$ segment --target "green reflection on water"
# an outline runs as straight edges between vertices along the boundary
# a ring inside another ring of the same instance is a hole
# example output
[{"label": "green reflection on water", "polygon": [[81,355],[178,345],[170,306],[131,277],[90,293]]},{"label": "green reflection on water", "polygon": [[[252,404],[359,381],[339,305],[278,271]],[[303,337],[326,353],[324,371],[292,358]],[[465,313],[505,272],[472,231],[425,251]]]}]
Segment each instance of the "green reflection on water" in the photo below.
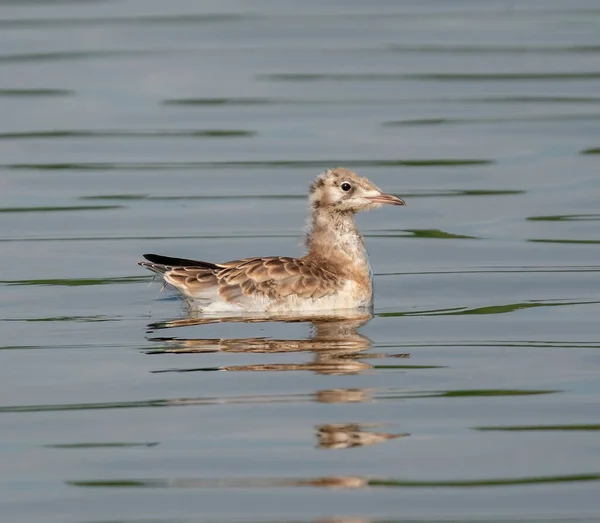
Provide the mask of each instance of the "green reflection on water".
[{"label": "green reflection on water", "polygon": [[256,131],[235,129],[209,129],[203,130],[167,129],[161,130],[60,130],[40,131],[18,132],[0,133],[0,140],[27,139],[45,139],[68,138],[114,138],[125,137],[129,138],[178,137],[216,138],[239,137],[251,137],[257,135]]},{"label": "green reflection on water", "polygon": [[369,486],[404,487],[474,487],[505,486],[531,484],[556,483],[571,482],[594,481],[600,480],[600,474],[580,474],[578,475],[550,476],[543,476],[519,478],[495,479],[466,480],[430,481],[376,480],[369,480]]},{"label": "green reflection on water", "polygon": [[433,365],[373,365],[373,369],[432,369],[447,368],[447,366]]},{"label": "green reflection on water", "polygon": [[439,275],[454,274],[492,274],[496,273],[500,274],[505,273],[551,273],[558,272],[562,273],[579,272],[600,272],[600,266],[584,266],[573,265],[569,266],[528,266],[506,267],[499,268],[495,267],[489,267],[483,266],[479,268],[470,269],[470,268],[448,270],[444,269],[419,271],[398,272],[384,273],[375,273],[376,276],[416,275],[435,274]]},{"label": "green reflection on water", "polygon": [[65,316],[51,317],[31,318],[27,318],[5,319],[0,321],[15,322],[60,322],[64,321],[69,322],[85,322],[83,323],[100,322],[115,321],[117,318],[106,316],[99,315],[97,316]]},{"label": "green reflection on water", "polygon": [[164,486],[160,480],[127,480],[108,480],[86,481],[66,481],[68,485],[80,487],[102,487],[115,488],[126,487],[124,488],[133,487],[157,487]]},{"label": "green reflection on water", "polygon": [[566,244],[600,244],[600,240],[591,240],[569,239],[528,239],[527,242],[538,243],[545,243]]},{"label": "green reflection on water", "polygon": [[406,229],[403,231],[412,233],[413,237],[420,238],[447,239],[478,239],[478,238],[471,236],[450,233],[437,229]]},{"label": "green reflection on water", "polygon": [[476,315],[499,314],[513,312],[518,310],[542,307],[554,307],[574,305],[584,305],[600,303],[600,301],[557,302],[545,301],[533,301],[529,302],[473,308],[453,308],[421,311],[393,312],[388,312],[378,313],[377,316],[382,317],[411,316],[415,316],[426,315],[430,316],[451,315]]},{"label": "green reflection on water", "polygon": [[49,88],[31,89],[24,88],[22,89],[0,89],[0,97],[32,97],[55,96],[69,96],[75,94],[75,92],[71,90],[65,89],[53,89]]},{"label": "green reflection on water", "polygon": [[191,24],[225,22],[247,19],[250,15],[229,14],[225,13],[221,14],[217,13],[213,14],[191,14],[173,15],[156,15],[121,17],[105,17],[73,18],[62,17],[5,19],[0,20],[0,27],[6,27],[11,29],[24,28],[51,27],[70,27],[123,25],[132,26],[154,24]]},{"label": "green reflection on water", "polygon": [[600,214],[572,214],[570,215],[558,215],[536,216],[528,217],[527,220],[532,221],[596,221],[600,220]]},{"label": "green reflection on water", "polygon": [[475,389],[471,390],[457,390],[441,393],[440,396],[445,397],[489,396],[517,396],[530,395],[553,394],[553,393],[562,392],[558,390],[525,390],[505,389],[507,390],[499,389],[496,390],[492,389]]},{"label": "green reflection on water", "polygon": [[299,160],[259,161],[190,162],[154,162],[150,163],[136,162],[120,163],[98,162],[74,163],[39,163],[35,164],[19,163],[0,166],[9,169],[44,170],[167,170],[185,170],[231,168],[257,168],[261,169],[286,167],[287,168],[326,168],[335,165],[351,164],[356,167],[390,167],[397,166],[414,167],[443,166],[476,166],[494,164],[493,160],[485,159],[455,158],[434,158],[430,159],[400,159],[382,160],[330,159],[305,161]]},{"label": "green reflection on water", "polygon": [[544,53],[554,54],[573,53],[595,53],[600,52],[600,46],[590,45],[563,45],[555,46],[549,45],[547,46],[495,45],[402,45],[394,44],[387,47],[388,51],[401,52],[436,53],[496,54],[505,54]]},{"label": "green reflection on water", "polygon": [[96,285],[119,284],[144,282],[149,280],[149,277],[145,276],[129,276],[125,277],[99,278],[85,278],[63,279],[47,279],[25,280],[0,280],[0,284],[9,285],[35,285],[68,286],[85,286]]},{"label": "green reflection on water", "polygon": [[587,104],[600,102],[600,97],[586,96],[562,96],[542,95],[538,96],[534,95],[522,95],[512,96],[489,96],[469,98],[446,99],[445,101],[477,102],[486,103],[541,103],[545,104],[550,103],[566,103],[564,104],[580,103]]},{"label": "green reflection on water", "polygon": [[386,127],[407,126],[440,125],[452,125],[471,124],[494,123],[524,123],[538,121],[556,121],[560,122],[565,121],[588,120],[600,120],[600,114],[592,114],[586,113],[584,114],[577,113],[573,114],[558,114],[528,115],[526,116],[518,115],[503,117],[460,118],[436,118],[414,119],[387,121],[381,124]]},{"label": "green reflection on water", "polygon": [[258,80],[293,82],[328,81],[390,81],[409,80],[432,81],[513,81],[530,80],[546,80],[565,81],[595,79],[600,78],[600,71],[582,71],[580,72],[550,73],[543,72],[535,73],[323,73],[297,73],[263,74],[257,76]]},{"label": "green reflection on water", "polygon": [[98,480],[77,480],[65,481],[68,486],[89,488],[252,488],[295,487],[340,488],[392,487],[447,488],[496,487],[519,485],[595,481],[600,480],[600,474],[596,473],[581,474],[506,478],[491,478],[467,480],[414,480],[378,478],[369,478],[358,476],[339,476],[307,478],[167,478],[114,479]]},{"label": "green reflection on water", "polygon": [[[315,401],[314,395],[298,394],[278,394],[276,395],[257,395],[222,397],[179,398],[115,402],[53,404],[0,406],[0,413],[48,412],[56,411],[95,410],[137,408],[163,407],[210,406],[231,405],[311,402]],[[552,394],[563,392],[559,390],[493,389],[475,389],[471,390],[382,392],[377,398],[381,400],[447,398],[451,397],[458,398],[462,397],[521,396]]]},{"label": "green reflection on water", "polygon": [[175,235],[151,236],[83,236],[47,237],[25,238],[0,238],[0,243],[19,243],[23,242],[27,243],[36,242],[91,241],[132,241],[155,240],[192,239],[202,239],[221,240],[238,239],[261,238],[295,238],[298,234],[278,234],[265,232],[261,234],[235,234],[227,235],[223,234],[205,235]]},{"label": "green reflection on water", "polygon": [[26,213],[49,212],[60,212],[83,211],[112,210],[124,208],[122,205],[95,205],[93,206],[50,206],[28,207],[16,207],[0,208],[0,213]]},{"label": "green reflection on water", "polygon": [[[81,200],[120,201],[138,200],[161,201],[194,200],[238,200],[269,199],[276,200],[287,199],[302,200],[306,199],[306,194],[258,194],[206,195],[195,194],[177,195],[122,194],[102,194],[98,195],[81,196],[77,198]],[[525,190],[450,190],[443,192],[439,191],[433,192],[402,192],[403,198],[428,198],[478,196],[504,196],[526,194]]]},{"label": "green reflection on water", "polygon": [[311,99],[289,98],[180,98],[166,99],[162,101],[162,105],[185,106],[259,105],[327,105],[331,106],[346,105],[350,106],[363,105],[395,105],[401,103],[411,104],[420,103],[476,103],[497,104],[515,103],[568,104],[595,104],[600,102],[600,97],[586,96],[493,96],[471,97],[447,97],[433,98],[417,97],[395,98],[329,98]]},{"label": "green reflection on water", "polygon": [[600,154],[600,147],[596,148],[592,148],[586,149],[581,151],[581,154],[589,155],[593,155]]},{"label": "green reflection on water", "polygon": [[184,195],[162,196],[153,196],[142,194],[117,194],[115,195],[108,195],[86,196],[79,197],[79,199],[86,200],[138,200],[161,201],[196,200],[237,200],[242,199],[246,200],[261,199],[269,199],[276,200],[287,199],[302,200],[306,199],[306,195],[279,194],[253,195],[249,194],[239,195]]},{"label": "green reflection on water", "polygon": [[[58,51],[44,52],[24,53],[0,55],[0,63],[15,63],[45,61],[74,60],[86,60],[96,58],[113,58],[152,54],[158,54],[154,51],[104,50],[91,50],[89,51]],[[0,21],[0,26],[3,24]]]},{"label": "green reflection on water", "polygon": [[475,430],[484,431],[560,431],[600,431],[600,424],[571,424],[569,425],[544,425],[522,426],[490,426],[474,427]]},{"label": "green reflection on water", "polygon": [[167,99],[162,102],[165,105],[222,105],[264,105],[272,103],[276,103],[272,100],[261,98],[182,98],[178,99]]},{"label": "green reflection on water", "polygon": [[403,192],[403,196],[407,198],[424,197],[453,197],[476,196],[502,196],[526,194],[526,190],[451,190],[441,192],[409,193]]},{"label": "green reflection on water", "polygon": [[159,445],[159,442],[146,442],[138,443],[116,442],[91,442],[89,443],[79,443],[57,444],[53,444],[43,445],[47,448],[64,449],[77,449],[100,448],[119,448],[142,447],[151,447]]}]

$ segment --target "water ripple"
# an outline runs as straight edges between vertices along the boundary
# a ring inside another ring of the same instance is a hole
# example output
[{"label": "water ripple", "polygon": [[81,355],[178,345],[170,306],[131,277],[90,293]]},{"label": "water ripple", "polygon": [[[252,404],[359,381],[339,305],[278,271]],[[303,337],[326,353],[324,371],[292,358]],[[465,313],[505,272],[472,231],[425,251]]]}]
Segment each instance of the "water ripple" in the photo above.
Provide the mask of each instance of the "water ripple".
[{"label": "water ripple", "polygon": [[40,88],[5,88],[0,90],[0,97],[24,97],[65,96],[70,96],[76,93],[72,90],[64,89]]},{"label": "water ripple", "polygon": [[445,274],[479,274],[483,273],[487,274],[500,273],[547,273],[564,272],[568,273],[573,272],[600,272],[600,266],[589,265],[549,266],[539,265],[541,266],[514,266],[516,267],[504,266],[499,267],[493,266],[484,266],[473,268],[458,268],[449,269],[441,268],[433,270],[383,273],[375,273],[378,276],[415,275],[436,274],[440,275]]},{"label": "water ripple", "polygon": [[544,243],[565,244],[588,245],[596,245],[600,244],[600,240],[575,239],[559,239],[546,238],[542,239],[528,239],[527,242],[538,243]]},{"label": "water ripple", "polygon": [[181,478],[115,479],[72,480],[65,483],[75,487],[94,488],[194,488],[198,489],[249,488],[298,487],[343,488],[355,489],[360,488],[463,488],[486,487],[503,487],[519,485],[535,485],[553,483],[564,483],[600,481],[600,473],[587,473],[581,474],[504,478],[491,478],[464,480],[418,480],[387,478],[370,478],[359,476],[333,476],[297,479],[297,478]]},{"label": "water ripple", "polygon": [[451,308],[417,311],[395,312],[381,312],[376,315],[382,317],[413,316],[441,316],[464,315],[478,315],[503,314],[525,309],[544,307],[562,307],[574,305],[582,305],[599,304],[600,301],[571,301],[549,300],[532,300],[532,301],[500,305],[494,305],[482,307],[455,307]]},{"label": "water ripple", "polygon": [[448,125],[495,123],[522,123],[542,121],[543,122],[554,122],[600,120],[600,114],[577,113],[571,114],[552,114],[530,115],[517,115],[502,117],[455,118],[435,118],[411,119],[388,121],[383,122],[382,125],[387,127],[402,126]]},{"label": "water ripple", "polygon": [[54,444],[42,445],[46,448],[63,449],[82,449],[105,448],[121,448],[144,447],[153,447],[159,445],[159,442],[144,442],[140,443],[128,442],[88,442],[84,443],[76,443]]},{"label": "water ripple", "polygon": [[192,106],[196,105],[203,106],[213,106],[232,105],[236,106],[241,105],[262,105],[279,103],[277,101],[264,98],[175,98],[173,99],[169,99],[163,100],[162,104],[167,105],[182,105],[186,106],[190,105]]},{"label": "water ripple", "polygon": [[27,207],[10,207],[0,208],[0,213],[23,213],[56,212],[90,211],[107,210],[112,210],[126,208],[122,205],[91,205],[89,206],[49,206]]},{"label": "water ripple", "polygon": [[[143,200],[152,201],[207,200],[213,201],[214,200],[274,200],[278,201],[287,199],[294,200],[306,200],[306,194],[209,194],[163,195],[135,194],[101,194],[99,195],[80,196],[79,199],[83,200],[102,201],[139,201]],[[424,198],[488,196],[508,196],[526,194],[525,190],[462,190],[458,189],[456,190],[437,190],[413,192],[409,191],[403,191],[402,196],[405,198]]]},{"label": "water ripple", "polygon": [[178,98],[166,99],[162,101],[162,105],[183,106],[233,106],[246,105],[250,106],[273,105],[289,106],[300,105],[332,105],[336,106],[377,105],[411,104],[420,103],[424,104],[437,103],[454,103],[458,104],[471,103],[502,104],[530,104],[534,103],[545,104],[595,104],[600,103],[600,97],[588,96],[524,95],[507,95],[505,96],[458,97],[436,97],[424,98],[418,97],[396,98],[337,98],[325,99],[257,98]]},{"label": "water ripple", "polygon": [[0,28],[18,29],[23,28],[56,27],[112,26],[117,25],[135,26],[144,25],[166,25],[177,24],[192,25],[231,22],[248,19],[250,15],[243,15],[230,13],[200,14],[190,14],[166,15],[131,16],[123,17],[66,18],[17,18],[0,20]]},{"label": "water ripple", "polygon": [[[57,411],[95,410],[134,408],[204,406],[243,404],[305,403],[306,402],[321,401],[329,402],[328,397],[332,391],[318,391],[314,394],[283,394],[188,398],[155,399],[132,401],[84,403],[17,405],[0,406],[0,413],[52,412]],[[524,396],[550,394],[563,392],[559,390],[546,390],[508,389],[504,390],[490,389],[478,389],[474,390],[426,391],[399,391],[387,390],[366,397],[363,390],[360,395],[352,394],[352,398],[376,398],[382,400],[443,398]],[[338,401],[347,401],[342,395]]]},{"label": "water ripple", "polygon": [[391,81],[412,80],[441,82],[462,81],[508,81],[541,80],[567,81],[580,80],[595,80],[600,79],[600,71],[582,71],[578,72],[551,72],[475,73],[284,73],[262,74],[257,76],[258,80],[289,82],[344,81]]},{"label": "water ripple", "polygon": [[544,46],[533,46],[508,45],[504,46],[476,45],[433,45],[425,44],[423,45],[391,45],[386,49],[393,52],[414,53],[435,53],[470,54],[568,54],[577,53],[588,54],[595,54],[600,52],[600,46],[592,45],[570,45],[556,46],[552,45]]},{"label": "water ripple", "polygon": [[536,216],[532,216],[527,218],[527,220],[532,221],[600,221],[600,214],[571,214],[569,215],[558,215]]},{"label": "water ripple", "polygon": [[124,284],[144,282],[149,281],[150,278],[146,276],[127,276],[125,277],[88,278],[54,279],[39,279],[17,280],[0,280],[0,284],[11,286],[89,286],[113,284]]},{"label": "water ripple", "polygon": [[586,149],[581,151],[581,154],[588,155],[595,155],[600,154],[600,147],[596,147],[598,148],[592,148]]},{"label": "water ripple", "polygon": [[89,323],[100,322],[116,321],[118,318],[102,315],[97,315],[95,316],[69,316],[49,317],[27,318],[20,318],[0,319],[0,321],[5,322],[75,322]]},{"label": "water ripple", "polygon": [[489,426],[475,427],[475,430],[482,431],[504,431],[515,432],[548,431],[600,431],[600,424],[570,424],[568,425],[531,425],[509,426]]},{"label": "water ripple", "polygon": [[[110,58],[127,57],[143,55],[156,55],[159,51],[138,50],[91,50],[87,51],[56,51],[27,53],[9,54],[0,55],[0,64],[7,63],[35,62],[44,61],[81,60],[87,60],[95,58]],[[0,28],[3,24],[0,20]]]},{"label": "water ripple", "polygon": [[235,129],[214,129],[198,130],[174,129],[154,130],[151,129],[147,130],[61,130],[39,131],[15,132],[8,132],[0,133],[0,140],[25,139],[45,139],[68,138],[119,138],[123,137],[144,138],[150,137],[151,138],[159,137],[163,138],[174,137],[215,138],[244,137],[251,137],[257,135],[256,131]]},{"label": "water ripple", "polygon": [[32,170],[76,170],[80,171],[127,170],[186,170],[232,168],[261,169],[286,167],[287,168],[326,168],[332,165],[350,164],[357,167],[392,167],[396,166],[413,167],[438,167],[477,166],[493,164],[494,160],[486,159],[460,158],[433,158],[429,159],[412,159],[366,160],[344,159],[305,160],[248,161],[196,162],[123,162],[113,163],[109,162],[51,163],[20,163],[0,165],[0,168]]}]

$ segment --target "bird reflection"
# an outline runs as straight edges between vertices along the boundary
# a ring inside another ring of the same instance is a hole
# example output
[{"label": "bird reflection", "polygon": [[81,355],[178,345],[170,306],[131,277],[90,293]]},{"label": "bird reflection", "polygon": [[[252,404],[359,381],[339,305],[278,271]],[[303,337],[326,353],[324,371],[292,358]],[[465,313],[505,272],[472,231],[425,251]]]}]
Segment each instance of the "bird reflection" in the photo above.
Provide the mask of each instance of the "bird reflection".
[{"label": "bird reflection", "polygon": [[317,391],[315,394],[315,401],[321,403],[364,403],[373,401],[372,394],[373,390],[365,388],[350,388],[348,389],[329,389]]},{"label": "bird reflection", "polygon": [[411,435],[407,433],[385,433],[368,430],[369,426],[355,423],[348,423],[344,424],[328,424],[317,426],[317,447],[323,449],[344,449],[372,445],[384,442],[391,439],[396,439]]},{"label": "bird reflection", "polygon": [[[204,354],[219,353],[244,354],[313,353],[312,361],[292,363],[259,363],[251,364],[154,370],[154,372],[237,371],[257,372],[308,371],[323,375],[344,375],[360,373],[373,368],[365,359],[388,357],[409,357],[409,354],[390,354],[364,353],[374,345],[369,338],[357,331],[372,319],[371,312],[354,312],[344,315],[292,316],[288,315],[268,316],[263,315],[219,317],[200,314],[182,319],[150,324],[148,341],[162,345],[159,349],[148,351],[147,354]],[[156,332],[183,327],[189,327],[231,322],[244,323],[256,323],[273,322],[296,323],[303,322],[311,324],[311,334],[305,339],[277,339],[265,337],[230,338],[188,338],[153,336]],[[389,433],[372,430],[373,426],[356,423],[331,423],[316,426],[316,447],[322,449],[347,449],[377,444],[410,435],[403,433]],[[355,388],[321,389],[304,398],[321,403],[361,403],[373,401],[373,389]],[[362,488],[366,482],[363,478],[335,478],[312,479],[310,485],[340,488]],[[218,402],[242,403],[254,399],[246,397],[229,397]],[[303,401],[302,395],[278,396],[277,401]],[[186,404],[205,403],[212,400],[204,398],[177,400]]]},{"label": "bird reflection", "polygon": [[[268,353],[311,352],[315,355],[312,361],[304,363],[262,363],[258,364],[159,370],[154,372],[184,372],[213,370],[266,372],[271,371],[308,371],[328,375],[356,374],[373,368],[370,364],[360,360],[386,357],[390,354],[363,353],[372,347],[371,340],[356,330],[372,319],[371,312],[356,312],[347,315],[291,316],[290,315],[237,317],[213,317],[204,315],[148,325],[151,333],[157,330],[230,322],[256,323],[261,322],[284,322],[288,323],[309,322],[313,325],[309,339],[275,339],[263,337],[237,338],[199,338],[149,337],[149,341],[160,343],[164,346],[157,350],[148,351],[148,354],[179,354],[224,352],[231,353]],[[353,394],[346,391],[338,391],[338,396],[342,394]],[[329,391],[331,397],[335,397],[335,391]],[[395,355],[403,357],[408,355]],[[332,399],[324,401],[336,401]]]}]

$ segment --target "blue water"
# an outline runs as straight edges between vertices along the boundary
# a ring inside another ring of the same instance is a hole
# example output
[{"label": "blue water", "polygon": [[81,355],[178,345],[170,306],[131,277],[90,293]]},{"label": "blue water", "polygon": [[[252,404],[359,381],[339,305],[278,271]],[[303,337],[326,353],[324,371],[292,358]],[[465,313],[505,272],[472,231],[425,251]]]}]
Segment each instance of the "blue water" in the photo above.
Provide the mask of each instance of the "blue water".
[{"label": "blue water", "polygon": [[[361,2],[91,1],[0,1],[0,242],[2,255],[0,321],[0,516],[11,523],[274,522],[360,523],[402,521],[595,521],[599,516],[599,311],[600,8],[591,0],[532,2],[487,1]],[[137,263],[146,251],[219,262],[254,255],[300,255],[308,185],[322,169],[339,165],[351,168],[407,201],[407,208],[387,208],[358,217],[370,254],[376,288],[374,317],[308,322],[206,322],[190,316],[175,293],[161,288]]]}]

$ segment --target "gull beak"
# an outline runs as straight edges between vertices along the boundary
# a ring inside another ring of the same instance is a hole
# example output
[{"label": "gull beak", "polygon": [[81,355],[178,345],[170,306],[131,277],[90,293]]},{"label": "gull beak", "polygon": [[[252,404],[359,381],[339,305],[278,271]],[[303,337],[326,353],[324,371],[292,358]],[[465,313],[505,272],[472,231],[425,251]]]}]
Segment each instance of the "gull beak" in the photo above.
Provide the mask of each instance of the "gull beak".
[{"label": "gull beak", "polygon": [[381,194],[375,196],[367,197],[367,199],[374,203],[381,204],[385,204],[401,206],[406,205],[405,201],[400,198],[393,195],[384,193],[379,193]]}]

